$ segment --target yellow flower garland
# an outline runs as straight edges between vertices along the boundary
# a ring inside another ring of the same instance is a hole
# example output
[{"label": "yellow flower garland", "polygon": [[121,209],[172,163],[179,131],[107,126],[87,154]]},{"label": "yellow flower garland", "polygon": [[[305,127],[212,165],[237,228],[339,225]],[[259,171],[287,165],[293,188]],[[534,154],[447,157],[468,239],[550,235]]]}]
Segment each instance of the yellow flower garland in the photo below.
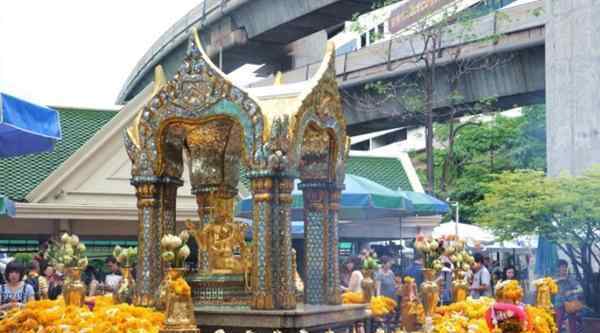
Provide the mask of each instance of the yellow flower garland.
[{"label": "yellow flower garland", "polygon": [[[498,328],[490,330],[485,320],[485,315],[488,310],[494,303],[494,299],[486,297],[475,300],[470,298],[463,302],[459,302],[444,306],[438,308],[434,317],[434,332],[441,333],[502,333]],[[524,307],[527,315],[527,329],[521,333],[556,333],[557,329],[553,315],[544,309],[528,305]],[[516,294],[515,294],[509,294],[516,297]]]},{"label": "yellow flower garland", "polygon": [[66,307],[62,299],[53,301],[47,300],[34,301],[27,303],[23,309],[11,311],[4,320],[0,321],[0,332],[13,333],[60,333],[67,332],[90,333],[102,333],[106,332],[119,333],[157,333],[162,325],[164,318],[163,314],[150,309],[123,304],[116,305],[112,304],[112,297],[108,296],[95,297],[95,304],[92,312],[88,307]]}]

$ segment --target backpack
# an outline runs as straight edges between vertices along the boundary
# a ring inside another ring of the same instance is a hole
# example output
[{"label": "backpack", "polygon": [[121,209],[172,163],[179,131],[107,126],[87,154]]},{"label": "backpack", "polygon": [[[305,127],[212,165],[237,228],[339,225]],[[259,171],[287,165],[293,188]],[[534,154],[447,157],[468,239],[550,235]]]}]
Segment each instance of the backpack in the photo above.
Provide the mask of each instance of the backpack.
[{"label": "backpack", "polygon": [[34,276],[36,277],[28,277],[25,282],[30,285],[31,285],[34,291],[35,300],[40,300],[39,280],[39,276]]}]

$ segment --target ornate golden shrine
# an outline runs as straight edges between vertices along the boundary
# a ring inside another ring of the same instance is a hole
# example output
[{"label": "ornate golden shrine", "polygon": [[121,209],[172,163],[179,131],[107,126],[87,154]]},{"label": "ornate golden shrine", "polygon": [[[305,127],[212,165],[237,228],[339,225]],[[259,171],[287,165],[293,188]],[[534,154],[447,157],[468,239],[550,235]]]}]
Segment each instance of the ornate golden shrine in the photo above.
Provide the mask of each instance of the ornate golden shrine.
[{"label": "ornate golden shrine", "polygon": [[[299,84],[279,85],[247,92],[235,86],[211,62],[202,49],[197,35],[190,39],[186,57],[172,80],[165,82],[161,69],[157,67],[154,94],[125,135],[125,145],[132,164],[132,185],[136,187],[139,215],[137,286],[134,302],[141,305],[152,305],[162,276],[159,241],[163,234],[175,232],[175,221],[177,188],[182,185],[183,162],[187,160],[192,188],[198,205],[198,221],[189,223],[199,244],[198,270],[210,274],[240,273],[251,266],[251,306],[256,309],[293,309],[296,305],[294,270],[291,236],[290,208],[294,179],[300,177],[305,206],[305,304],[340,304],[338,259],[337,255],[339,198],[344,179],[344,163],[347,153],[346,127],[335,75],[335,47],[330,43],[320,68],[312,80]],[[253,199],[253,249],[242,249],[242,256],[232,257],[229,248],[242,246],[238,237],[240,230],[231,230],[232,200],[236,195],[241,162],[248,169]]]}]

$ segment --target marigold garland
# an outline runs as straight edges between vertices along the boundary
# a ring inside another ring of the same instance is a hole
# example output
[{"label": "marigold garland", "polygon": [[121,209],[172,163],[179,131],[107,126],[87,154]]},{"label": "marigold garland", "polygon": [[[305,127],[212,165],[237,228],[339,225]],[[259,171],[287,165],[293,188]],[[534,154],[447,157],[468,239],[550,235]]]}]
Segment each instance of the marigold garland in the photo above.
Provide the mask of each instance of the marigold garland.
[{"label": "marigold garland", "polygon": [[183,296],[191,296],[191,289],[190,287],[184,279],[180,277],[180,278],[170,282],[170,287],[176,295]]},{"label": "marigold garland", "polygon": [[121,333],[157,333],[162,325],[164,318],[163,314],[150,309],[123,304],[113,305],[111,296],[101,296],[86,300],[94,304],[93,311],[86,307],[66,307],[62,299],[52,301],[48,300],[32,301],[26,304],[23,309],[11,311],[4,320],[0,321],[0,332],[15,333],[28,333],[32,332],[55,333],[71,332],[90,333],[102,333],[106,332]]},{"label": "marigold garland", "polygon": [[[459,302],[444,306],[438,308],[434,317],[434,332],[439,333],[488,333],[503,332],[497,328],[490,330],[484,317],[489,308],[495,304],[494,299],[485,297],[476,300],[469,298],[463,302]],[[541,308],[527,305],[525,309],[527,316],[527,329],[521,333],[556,333],[557,330],[554,318],[549,312]],[[521,329],[519,324],[515,329]]]},{"label": "marigold garland", "polygon": [[374,317],[382,317],[392,312],[396,309],[397,303],[390,298],[383,296],[376,296],[371,299],[370,306],[371,311]]},{"label": "marigold garland", "polygon": [[539,287],[544,285],[548,287],[551,294],[554,295],[558,293],[559,289],[558,285],[554,279],[550,277],[544,277],[533,282],[535,286],[539,288]]},{"label": "marigold garland", "polygon": [[363,302],[363,296],[361,292],[347,292],[343,294],[342,295],[342,300],[343,304],[362,304]]}]

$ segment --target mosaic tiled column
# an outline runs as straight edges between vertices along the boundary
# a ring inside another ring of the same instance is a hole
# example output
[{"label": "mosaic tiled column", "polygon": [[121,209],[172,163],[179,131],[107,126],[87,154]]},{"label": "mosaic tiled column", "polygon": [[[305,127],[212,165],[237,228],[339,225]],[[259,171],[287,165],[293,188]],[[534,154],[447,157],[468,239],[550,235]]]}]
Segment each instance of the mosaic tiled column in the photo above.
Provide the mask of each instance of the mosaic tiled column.
[{"label": "mosaic tiled column", "polygon": [[332,187],[329,192],[329,206],[327,226],[328,232],[327,245],[325,249],[327,252],[327,303],[333,305],[341,304],[342,300],[339,286],[340,280],[339,270],[338,245],[338,239],[339,235],[338,230],[338,215],[340,207],[341,189],[336,187]]},{"label": "mosaic tiled column", "polygon": [[320,181],[301,182],[298,187],[303,191],[304,209],[305,237],[304,236],[305,248],[305,301],[306,304],[327,304],[327,269],[328,265],[327,248],[329,236],[327,227],[329,218],[328,211],[328,183]]},{"label": "mosaic tiled column", "polygon": [[155,293],[160,283],[160,274],[156,274],[161,270],[160,260],[159,203],[162,190],[158,177],[134,177],[132,183],[136,188],[138,215],[138,260],[137,265],[136,288],[133,301],[135,305],[146,306],[153,306],[155,302]]},{"label": "mosaic tiled column", "polygon": [[[212,212],[214,205],[214,188],[207,188],[193,187],[192,192],[196,197],[197,207],[198,207],[197,211],[199,218],[196,227],[201,231],[205,226],[211,222]],[[198,272],[204,273],[208,273],[208,252],[200,250],[200,246],[197,246],[197,266]]]},{"label": "mosaic tiled column", "polygon": [[272,195],[272,178],[265,176],[255,176],[251,174],[251,187],[253,195],[253,247],[254,253],[252,267],[252,303],[251,305],[253,309],[274,309],[274,300],[272,287],[271,242],[272,237],[271,233]]},{"label": "mosaic tiled column", "polygon": [[293,201],[291,193],[293,189],[294,182],[292,177],[279,177],[274,180],[274,200],[272,216],[272,259],[273,285],[275,300],[275,308],[280,309],[294,309],[296,305],[293,261],[291,231],[290,207]]},{"label": "mosaic tiled column", "polygon": [[[159,234],[158,239],[160,240],[166,234],[176,234],[176,203],[178,187],[182,186],[183,182],[179,178],[171,177],[164,177],[161,179],[160,204],[160,215],[158,227],[159,227]],[[161,282],[167,267],[167,265],[164,261],[161,266],[161,276],[160,278]]]}]

